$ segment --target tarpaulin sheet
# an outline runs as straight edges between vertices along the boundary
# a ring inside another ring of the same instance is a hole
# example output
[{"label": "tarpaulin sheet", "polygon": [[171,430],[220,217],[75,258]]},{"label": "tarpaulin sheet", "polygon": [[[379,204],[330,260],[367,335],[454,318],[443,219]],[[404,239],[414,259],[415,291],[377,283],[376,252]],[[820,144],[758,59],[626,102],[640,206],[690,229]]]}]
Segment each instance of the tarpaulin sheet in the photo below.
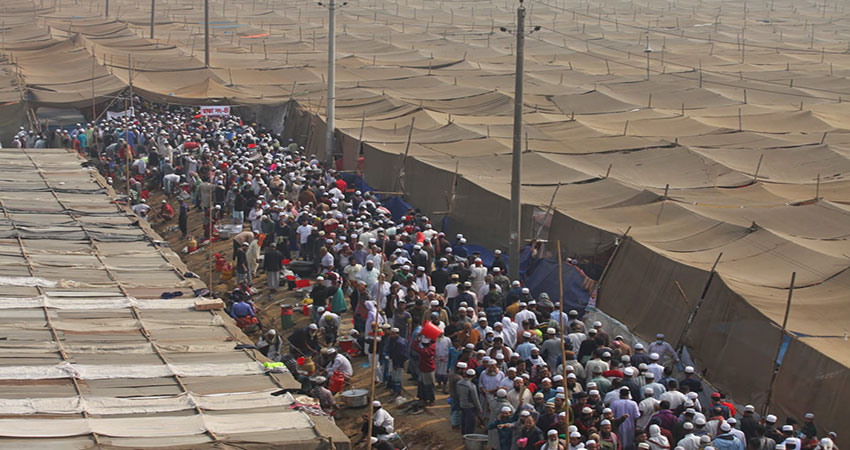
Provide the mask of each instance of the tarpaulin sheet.
[{"label": "tarpaulin sheet", "polygon": [[[231,318],[217,311],[196,311],[193,290],[204,286],[198,279],[182,279],[186,269],[169,248],[149,246],[150,240],[162,240],[143,222],[131,222],[126,212],[112,203],[114,194],[96,174],[82,168],[77,153],[56,149],[0,149],[0,178],[28,187],[32,192],[0,189],[0,233],[16,231],[19,238],[0,241],[0,285],[0,334],[4,336],[0,349],[0,397],[0,446],[19,448],[38,446],[87,448],[99,442],[118,445],[166,447],[210,442],[213,434],[222,443],[245,440],[247,433],[265,442],[297,446],[329,435],[346,447],[346,437],[331,423],[318,427],[304,412],[290,411],[291,396],[271,396],[278,389],[299,387],[289,373],[268,373],[259,354],[236,349],[237,344],[251,341],[236,328]],[[160,299],[162,292],[182,291],[183,297]],[[54,186],[82,186],[74,191],[57,192]],[[73,378],[86,385],[82,392],[74,388]],[[97,211],[96,215],[80,215],[76,210]],[[66,209],[56,198],[76,206]]]},{"label": "tarpaulin sheet", "polygon": [[536,299],[545,292],[554,303],[563,298],[564,303],[563,307],[564,311],[577,310],[582,315],[590,300],[590,293],[587,289],[586,284],[587,276],[577,267],[568,263],[562,263],[563,293],[559,296],[558,262],[544,258],[536,258],[530,262],[529,267],[525,272],[525,285]]}]

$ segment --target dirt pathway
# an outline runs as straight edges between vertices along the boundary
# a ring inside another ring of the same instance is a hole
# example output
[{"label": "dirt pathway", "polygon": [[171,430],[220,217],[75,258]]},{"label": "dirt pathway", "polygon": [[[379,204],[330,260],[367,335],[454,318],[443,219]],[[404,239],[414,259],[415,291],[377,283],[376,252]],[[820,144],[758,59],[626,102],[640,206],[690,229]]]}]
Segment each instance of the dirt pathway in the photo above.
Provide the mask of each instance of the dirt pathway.
[{"label": "dirt pathway", "polygon": [[[391,392],[378,386],[376,396],[395,419],[395,427],[410,450],[426,449],[443,450],[463,450],[463,439],[459,431],[451,428],[449,421],[449,407],[446,395],[438,390],[435,405],[416,415],[406,414],[390,402]],[[198,275],[203,282],[208,283],[209,266],[206,245],[191,255],[182,252],[187,243],[177,228],[177,215],[169,222],[164,222],[158,217],[151,218],[151,225],[170,244],[172,248],[183,260],[191,271]],[[254,298],[264,326],[281,330],[279,302],[284,301],[291,304],[298,303],[294,292],[286,290],[285,285],[271,297],[266,287],[265,275],[261,273],[254,280],[254,286],[258,291]],[[366,449],[366,441],[357,442],[361,437],[360,428],[363,423],[362,415],[368,414],[368,408],[340,410],[336,416],[337,425],[349,436],[355,449]],[[353,358],[354,375],[352,379],[352,387],[368,389],[370,370],[360,366],[366,363],[366,357]],[[189,236],[203,236],[201,212],[193,208],[189,218]],[[223,282],[219,273],[213,273],[213,290],[220,295],[236,287],[235,278]],[[230,261],[232,254],[232,242],[228,239],[213,243],[212,254],[221,253]],[[405,376],[402,396],[409,400],[415,399],[416,383]],[[340,335],[352,328],[352,311],[342,314],[343,323]],[[298,307],[295,311],[296,327],[308,325],[308,317],[303,315]],[[153,208],[159,208],[160,201],[164,198],[158,191],[148,201]],[[179,211],[179,203],[173,199],[169,201],[175,212]],[[259,336],[251,336],[256,340]]]}]

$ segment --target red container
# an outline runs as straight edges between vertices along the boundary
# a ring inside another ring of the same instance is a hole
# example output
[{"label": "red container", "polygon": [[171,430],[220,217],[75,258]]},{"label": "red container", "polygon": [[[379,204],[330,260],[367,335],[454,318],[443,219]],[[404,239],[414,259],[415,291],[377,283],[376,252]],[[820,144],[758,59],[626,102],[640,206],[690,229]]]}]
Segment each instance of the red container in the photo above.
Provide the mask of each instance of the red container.
[{"label": "red container", "polygon": [[295,281],[296,279],[297,278],[293,275],[287,275],[286,278],[289,281]]},{"label": "red container", "polygon": [[432,341],[434,341],[442,334],[442,330],[438,327],[429,321],[426,321],[422,328],[421,333],[423,335]]},{"label": "red container", "polygon": [[349,338],[345,337],[342,337],[338,339],[338,344],[342,352],[349,353],[350,351],[353,347],[353,340]]},{"label": "red container", "polygon": [[336,370],[331,377],[330,382],[328,387],[331,392],[336,393],[342,391],[344,386],[345,380],[345,376],[340,370]]},{"label": "red container", "polygon": [[215,271],[218,272],[222,272],[227,262],[227,261],[223,254],[217,253],[214,255],[215,259]]},{"label": "red container", "polygon": [[310,314],[310,305],[305,304],[305,305],[302,306],[302,312],[305,316],[309,316]]}]

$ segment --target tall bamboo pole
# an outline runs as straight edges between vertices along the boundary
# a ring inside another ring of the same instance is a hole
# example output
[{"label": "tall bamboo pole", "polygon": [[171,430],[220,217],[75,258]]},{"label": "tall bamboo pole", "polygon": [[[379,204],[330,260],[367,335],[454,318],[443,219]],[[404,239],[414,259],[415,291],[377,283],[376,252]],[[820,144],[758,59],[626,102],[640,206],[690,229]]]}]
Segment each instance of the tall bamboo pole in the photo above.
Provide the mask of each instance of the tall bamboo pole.
[{"label": "tall bamboo pole", "polygon": [[[375,375],[377,363],[377,350],[378,334],[379,330],[377,316],[378,312],[376,309],[376,317],[372,324],[374,327],[372,357],[371,371],[370,392],[369,412],[368,421],[368,429],[366,438],[369,442],[367,448],[372,449],[371,441],[373,424],[375,389]],[[379,283],[382,283],[384,278],[383,273],[379,278]]]},{"label": "tall bamboo pole", "polygon": [[560,313],[559,317],[561,337],[562,369],[563,384],[565,397],[564,404],[565,421],[569,422],[569,414],[568,410],[569,406],[567,387],[566,353],[565,346],[565,338],[566,334],[565,330],[564,315],[563,278],[562,263],[561,244],[559,239],[557,243],[558,271],[559,293],[559,307]]},{"label": "tall bamboo pole", "polygon": [[212,220],[213,198],[213,185],[212,181],[213,173],[210,171],[209,180],[210,185],[209,190],[208,215],[208,231],[209,235],[208,244],[208,251],[209,281],[208,288],[212,297],[213,285],[213,261],[212,252],[213,224]]}]

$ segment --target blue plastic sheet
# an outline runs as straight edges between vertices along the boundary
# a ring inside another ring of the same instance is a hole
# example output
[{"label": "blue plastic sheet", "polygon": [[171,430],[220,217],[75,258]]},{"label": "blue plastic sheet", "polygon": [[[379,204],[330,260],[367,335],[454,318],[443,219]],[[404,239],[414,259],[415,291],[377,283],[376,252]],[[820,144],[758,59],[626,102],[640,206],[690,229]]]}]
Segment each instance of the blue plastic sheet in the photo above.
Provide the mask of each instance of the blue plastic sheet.
[{"label": "blue plastic sheet", "polygon": [[399,197],[389,197],[381,201],[382,205],[390,211],[393,221],[398,222],[404,214],[408,212],[412,207],[412,206],[407,203]]},{"label": "blue plastic sheet", "polygon": [[[558,271],[558,265],[556,261],[545,259],[536,259],[532,261],[526,261],[529,270],[525,273],[524,285],[529,288],[531,294],[536,298],[542,293],[547,293],[553,302],[559,300],[558,292],[559,288]],[[563,288],[564,310],[576,309],[582,315],[590,299],[590,293],[584,289],[583,283],[586,277],[580,269],[570,264],[565,263],[562,265],[563,271]]]}]

